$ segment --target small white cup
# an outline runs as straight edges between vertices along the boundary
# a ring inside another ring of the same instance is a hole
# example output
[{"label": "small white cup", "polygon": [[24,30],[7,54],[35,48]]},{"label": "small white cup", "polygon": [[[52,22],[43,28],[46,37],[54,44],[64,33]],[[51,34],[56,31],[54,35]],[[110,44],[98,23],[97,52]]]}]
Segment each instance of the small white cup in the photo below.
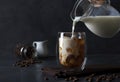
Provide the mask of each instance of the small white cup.
[{"label": "small white cup", "polygon": [[48,55],[48,41],[47,40],[45,41],[35,41],[33,42],[33,46],[35,49],[35,57],[46,56]]}]

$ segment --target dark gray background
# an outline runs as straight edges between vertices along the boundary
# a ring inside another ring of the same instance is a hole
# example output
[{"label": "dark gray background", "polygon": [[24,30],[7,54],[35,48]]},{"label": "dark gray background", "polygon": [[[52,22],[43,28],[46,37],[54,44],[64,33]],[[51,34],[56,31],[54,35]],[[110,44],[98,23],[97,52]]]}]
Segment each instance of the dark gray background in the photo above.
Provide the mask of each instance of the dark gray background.
[{"label": "dark gray background", "polygon": [[[76,0],[0,0],[0,55],[6,52],[8,52],[13,53],[12,55],[14,54],[14,50],[15,47],[17,43],[25,43],[23,44],[30,43],[30,44],[34,41],[48,40],[49,42],[49,49],[50,55],[55,55],[55,49],[57,37],[57,33],[63,31],[71,31],[72,22],[69,15]],[[109,54],[113,53],[114,54],[119,54],[120,52],[120,33],[119,33],[114,37],[109,39],[105,39],[98,37],[90,32],[84,25],[83,23],[81,26],[83,28],[80,28],[80,24],[81,23],[77,24],[77,31],[84,31],[86,32],[87,40],[87,53],[92,54],[102,53]],[[116,8],[120,11],[120,0],[111,0],[112,4]]]}]

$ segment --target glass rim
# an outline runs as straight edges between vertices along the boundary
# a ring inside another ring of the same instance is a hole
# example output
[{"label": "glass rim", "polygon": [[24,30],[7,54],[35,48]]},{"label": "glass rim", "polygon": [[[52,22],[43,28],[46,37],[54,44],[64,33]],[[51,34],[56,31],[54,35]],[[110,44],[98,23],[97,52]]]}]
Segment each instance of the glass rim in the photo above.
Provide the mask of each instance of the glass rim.
[{"label": "glass rim", "polygon": [[[79,32],[73,32],[76,33],[87,33],[83,31]],[[57,32],[60,33],[73,33],[71,32]]]},{"label": "glass rim", "polygon": [[[86,37],[86,32],[74,32],[75,35],[85,35]],[[72,35],[72,32],[58,32],[58,34],[68,34]]]}]

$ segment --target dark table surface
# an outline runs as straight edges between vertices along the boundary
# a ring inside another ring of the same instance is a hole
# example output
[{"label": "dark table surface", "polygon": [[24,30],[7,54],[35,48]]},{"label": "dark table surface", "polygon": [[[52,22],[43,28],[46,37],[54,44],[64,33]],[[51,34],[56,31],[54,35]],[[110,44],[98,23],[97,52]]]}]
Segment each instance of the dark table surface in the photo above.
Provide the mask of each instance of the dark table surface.
[{"label": "dark table surface", "polygon": [[[13,65],[17,60],[17,58],[13,56],[9,56],[8,54],[10,53],[6,53],[2,54],[0,56],[0,82],[65,82],[65,80],[63,79],[59,79],[49,78],[49,80],[45,81],[44,79],[45,75],[42,73],[41,68],[49,66],[57,66],[56,57],[51,57],[40,59],[41,61],[42,59],[42,63],[38,64],[29,65],[31,66],[25,68],[15,67]],[[120,54],[103,54],[97,55],[99,54],[96,54],[92,55],[87,55],[87,62],[86,66],[89,65],[97,65],[98,67],[102,65],[118,66],[120,66]],[[120,82],[120,79],[114,79],[116,80],[112,81],[113,82]],[[80,79],[79,82],[87,82],[83,79]],[[5,54],[6,54],[8,55],[6,56]]]}]

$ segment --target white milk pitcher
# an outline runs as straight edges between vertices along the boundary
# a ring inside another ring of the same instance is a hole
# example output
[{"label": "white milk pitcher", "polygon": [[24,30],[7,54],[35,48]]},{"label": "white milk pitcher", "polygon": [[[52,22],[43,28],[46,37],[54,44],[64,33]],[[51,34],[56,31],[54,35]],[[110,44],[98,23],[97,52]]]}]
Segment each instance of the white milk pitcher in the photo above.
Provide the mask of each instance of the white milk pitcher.
[{"label": "white milk pitcher", "polygon": [[33,42],[33,46],[35,49],[35,57],[47,56],[48,54],[48,41],[35,41]]},{"label": "white milk pitcher", "polygon": [[117,34],[120,30],[120,12],[116,9],[113,7],[113,4],[111,7],[110,0],[77,0],[75,4],[71,13],[71,17],[73,21],[73,30],[74,32],[75,24],[80,21],[84,22],[84,23],[89,30],[96,35],[104,38],[111,38]]}]

